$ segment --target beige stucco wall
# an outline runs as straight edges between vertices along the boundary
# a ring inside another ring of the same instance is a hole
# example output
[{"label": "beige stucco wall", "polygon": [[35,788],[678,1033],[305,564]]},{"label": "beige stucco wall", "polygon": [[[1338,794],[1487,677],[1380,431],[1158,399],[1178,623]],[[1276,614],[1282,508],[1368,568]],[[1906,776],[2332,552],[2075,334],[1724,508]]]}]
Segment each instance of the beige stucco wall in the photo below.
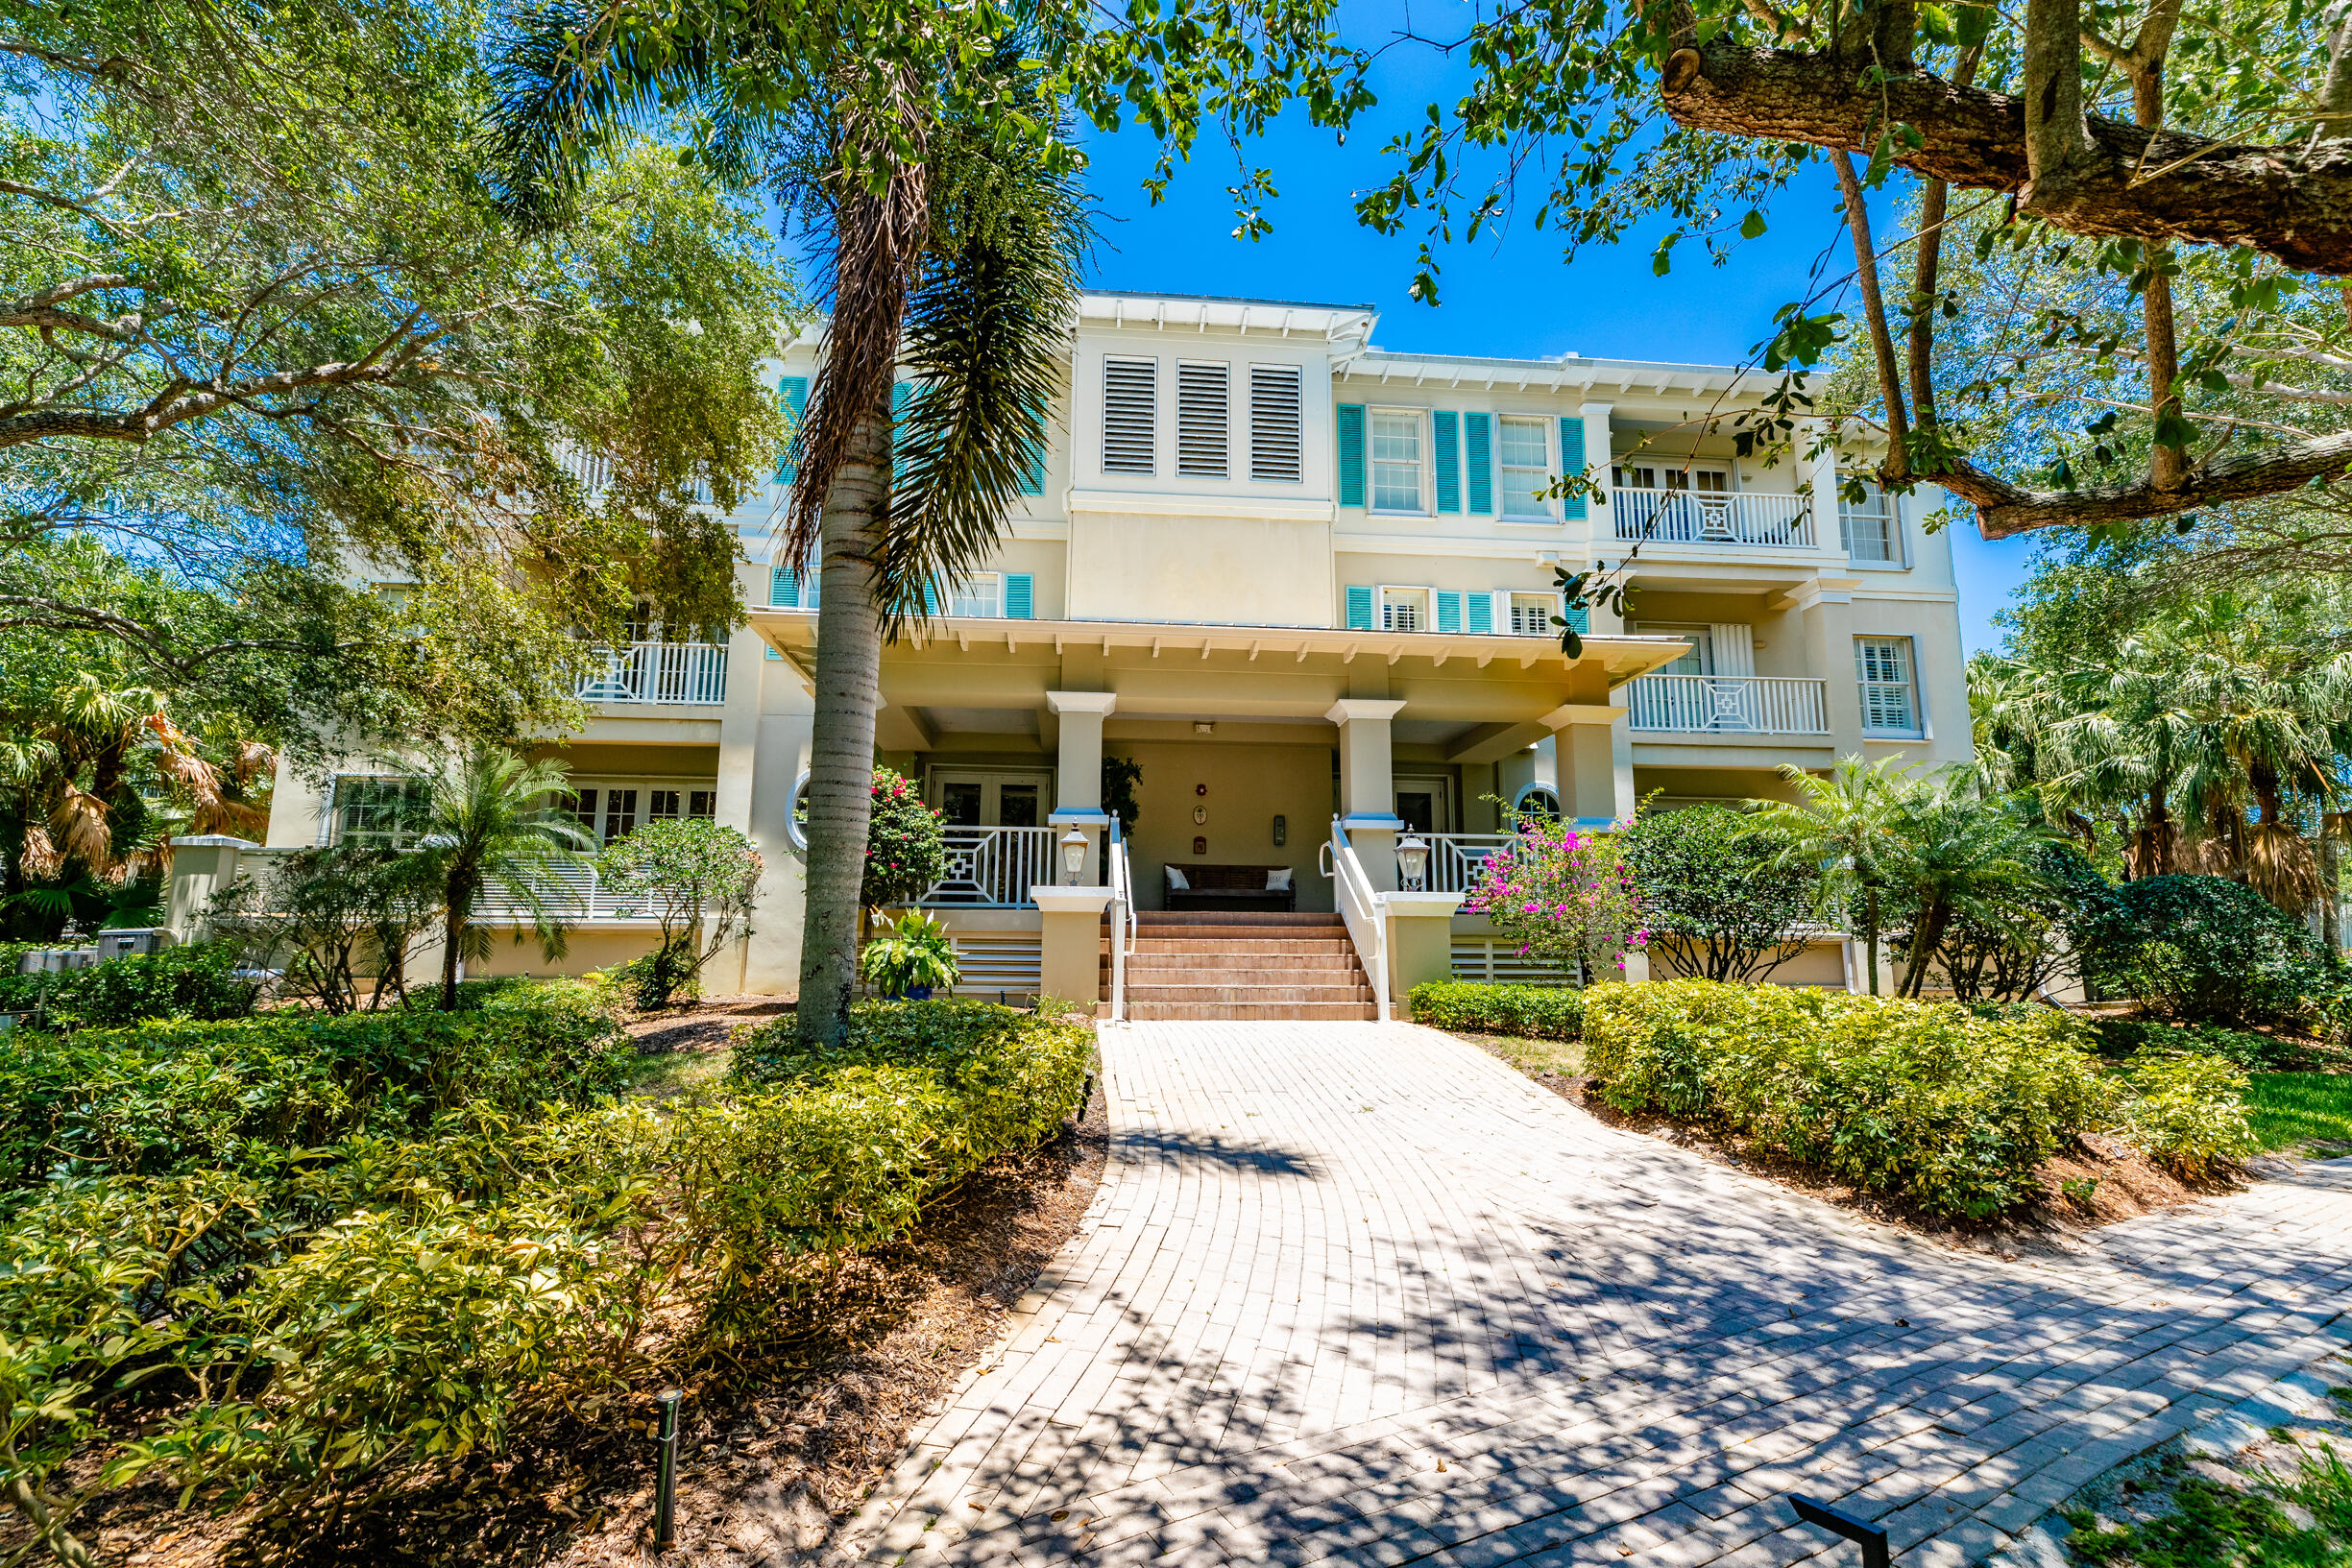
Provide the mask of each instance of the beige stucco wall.
[{"label": "beige stucco wall", "polygon": [[1243,517],[1126,515],[1092,512],[1072,519],[1069,546],[1068,614],[1074,618],[1147,619],[1243,625],[1324,626],[1332,622],[1332,558],[1329,526],[1323,522]]},{"label": "beige stucco wall", "polygon": [[[1292,867],[1299,910],[1328,911],[1333,907],[1331,885],[1318,871],[1318,856],[1334,810],[1333,754],[1330,746],[1249,743],[1246,726],[1235,723],[1220,730],[1246,733],[1231,741],[1223,735],[1196,743],[1105,739],[1106,754],[1132,757],[1144,769],[1137,789],[1140,817],[1129,845],[1139,902],[1145,908],[1164,908],[1164,865],[1226,864]],[[1272,818],[1278,813],[1286,818],[1287,844],[1277,848],[1272,841]],[[1191,853],[1195,835],[1206,838],[1207,854]],[[1205,808],[1209,820],[1200,826],[1192,820],[1195,807]]]}]

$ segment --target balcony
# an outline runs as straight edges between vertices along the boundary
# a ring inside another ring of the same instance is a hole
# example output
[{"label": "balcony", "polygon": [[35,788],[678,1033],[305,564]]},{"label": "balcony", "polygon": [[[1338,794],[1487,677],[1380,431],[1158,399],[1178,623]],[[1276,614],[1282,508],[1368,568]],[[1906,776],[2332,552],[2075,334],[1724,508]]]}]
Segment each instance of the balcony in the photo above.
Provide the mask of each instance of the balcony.
[{"label": "balcony", "polygon": [[1035,907],[1029,892],[1032,886],[1055,882],[1056,832],[1052,827],[950,827],[943,830],[947,862],[942,874],[915,902],[925,907],[1008,908]]},{"label": "balcony", "polygon": [[682,706],[721,706],[726,700],[727,648],[714,644],[640,641],[617,648],[594,649],[591,673],[580,682],[576,694],[584,701],[607,705]]},{"label": "balcony", "polygon": [[1724,494],[1672,490],[1616,488],[1610,495],[1616,538],[1622,542],[1678,543],[1727,547],[1814,548],[1816,542],[1808,500],[1803,495],[1764,494]]},{"label": "balcony", "polygon": [[1628,685],[1629,728],[1636,732],[1756,735],[1827,735],[1826,683],[1819,679],[1656,674],[1639,677]]}]

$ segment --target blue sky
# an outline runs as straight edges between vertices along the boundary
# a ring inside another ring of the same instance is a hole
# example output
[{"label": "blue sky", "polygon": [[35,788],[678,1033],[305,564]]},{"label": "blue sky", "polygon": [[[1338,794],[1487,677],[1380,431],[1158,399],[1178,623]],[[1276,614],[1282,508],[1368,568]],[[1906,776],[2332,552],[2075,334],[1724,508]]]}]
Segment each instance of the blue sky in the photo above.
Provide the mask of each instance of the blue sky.
[{"label": "blue sky", "polygon": [[[1408,297],[1419,232],[1382,237],[1354,221],[1355,191],[1379,183],[1387,168],[1378,149],[1397,128],[1414,124],[1427,101],[1457,96],[1459,77],[1424,53],[1391,56],[1375,84],[1382,103],[1341,147],[1329,132],[1287,122],[1244,156],[1275,171],[1274,232],[1256,242],[1236,239],[1229,186],[1238,182],[1235,157],[1223,145],[1202,149],[1155,207],[1142,188],[1156,150],[1146,133],[1088,136],[1103,221],[1092,281],[1106,288],[1273,298],[1376,306],[1382,313],[1374,341],[1392,350],[1537,356],[1562,353],[1721,363],[1738,363],[1766,333],[1775,308],[1804,294],[1806,276],[1821,247],[1835,236],[1834,191],[1827,176],[1783,196],[1771,211],[1773,229],[1719,270],[1691,243],[1678,247],[1676,267],[1663,278],[1652,275],[1656,229],[1612,248],[1588,248],[1565,265],[1557,236],[1522,222],[1442,253],[1441,305],[1424,306]],[[1989,545],[1965,524],[1952,531],[1964,640],[1971,650],[2000,643],[1989,619],[2022,578],[2031,544],[2016,540]]]}]

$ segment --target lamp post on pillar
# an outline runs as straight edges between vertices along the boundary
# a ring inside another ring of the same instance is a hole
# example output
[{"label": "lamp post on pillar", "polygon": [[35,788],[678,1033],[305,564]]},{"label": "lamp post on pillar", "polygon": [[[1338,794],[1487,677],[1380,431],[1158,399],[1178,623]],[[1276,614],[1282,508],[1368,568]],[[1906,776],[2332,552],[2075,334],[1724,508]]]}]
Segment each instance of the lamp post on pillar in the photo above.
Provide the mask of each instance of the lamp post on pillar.
[{"label": "lamp post on pillar", "polygon": [[1397,887],[1395,839],[1404,824],[1394,813],[1391,724],[1405,705],[1402,700],[1344,698],[1335,702],[1325,716],[1339,727],[1343,825],[1375,891],[1394,891]]},{"label": "lamp post on pillar", "polygon": [[[1104,720],[1116,708],[1115,692],[1048,691],[1046,695],[1049,708],[1059,721],[1055,806],[1047,820],[1051,828],[1075,830],[1083,835],[1087,846],[1080,871],[1102,865],[1098,855],[1109,822],[1101,803],[1101,784]],[[1088,885],[1107,882],[1106,875],[1077,878]]]}]

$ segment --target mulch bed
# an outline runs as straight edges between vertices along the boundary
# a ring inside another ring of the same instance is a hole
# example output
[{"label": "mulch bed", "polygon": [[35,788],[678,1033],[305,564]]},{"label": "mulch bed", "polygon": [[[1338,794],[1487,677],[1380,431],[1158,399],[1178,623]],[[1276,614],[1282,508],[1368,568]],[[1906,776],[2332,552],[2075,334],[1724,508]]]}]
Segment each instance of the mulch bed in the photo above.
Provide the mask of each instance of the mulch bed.
[{"label": "mulch bed", "polygon": [[[2070,1253],[2083,1251],[2089,1234],[2115,1222],[2240,1188],[2243,1182],[2223,1175],[2202,1184],[2188,1183],[2158,1167],[2122,1141],[2097,1134],[2083,1135],[2037,1169],[2043,1195],[1996,1221],[1972,1221],[1921,1213],[1910,1205],[1831,1180],[1810,1167],[1735,1138],[1724,1138],[1655,1114],[1622,1112],[1591,1093],[1591,1078],[1540,1072],[1531,1079],[1609,1125],[1652,1136],[1889,1225],[1949,1244],[2010,1258],[2030,1253]],[[1455,1035],[1500,1057],[1474,1034]],[[2258,1174],[2266,1162],[2258,1158],[2253,1169]]]},{"label": "mulch bed", "polygon": [[[94,1505],[76,1523],[107,1560],[148,1568],[225,1568],[367,1563],[557,1568],[660,1561],[667,1568],[782,1568],[831,1561],[834,1535],[899,1458],[912,1425],[944,1403],[956,1382],[1006,1331],[1006,1314],[1077,1228],[1098,1186],[1107,1151],[1107,1112],[1098,1084],[1082,1116],[1042,1148],[995,1160],[941,1200],[901,1242],[854,1259],[832,1288],[807,1302],[740,1364],[689,1390],[682,1429],[674,1549],[656,1559],[650,1551],[653,1494],[652,1389],[637,1409],[592,1428],[554,1433],[497,1459],[402,1477],[397,1486],[332,1518],[319,1512],[266,1530],[248,1511],[220,1517],[178,1509],[169,1487],[140,1486]],[[722,1051],[734,1027],[785,1010],[767,999],[733,999],[638,1021],[630,1030],[657,1049]]]}]

